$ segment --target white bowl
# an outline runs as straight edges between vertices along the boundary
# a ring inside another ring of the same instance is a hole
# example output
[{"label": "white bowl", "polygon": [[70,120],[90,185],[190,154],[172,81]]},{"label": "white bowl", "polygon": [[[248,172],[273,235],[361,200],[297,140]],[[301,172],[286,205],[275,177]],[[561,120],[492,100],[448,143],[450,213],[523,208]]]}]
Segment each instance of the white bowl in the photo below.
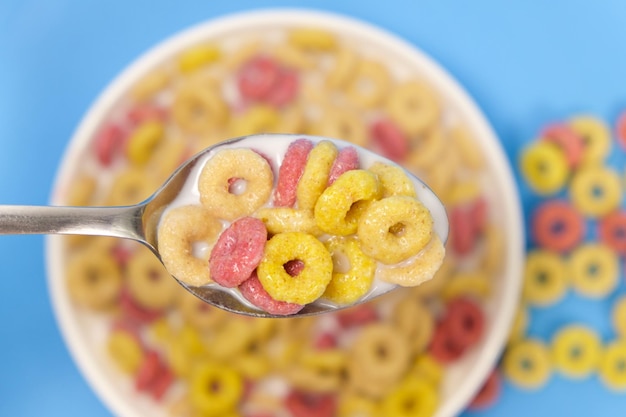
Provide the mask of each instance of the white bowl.
[{"label": "white bowl", "polygon": [[[153,48],[138,59],[117,77],[104,91],[87,113],[70,142],[60,167],[52,195],[52,204],[61,204],[63,191],[70,182],[80,158],[99,125],[129,88],[152,68],[176,55],[179,51],[202,40],[231,36],[251,31],[283,27],[314,26],[323,27],[345,36],[360,39],[362,43],[405,64],[408,71],[413,71],[432,83],[446,102],[462,117],[484,152],[494,185],[492,203],[496,204],[500,223],[505,226],[506,247],[502,279],[495,283],[492,296],[486,305],[486,333],[479,345],[448,369],[443,385],[440,406],[435,417],[448,417],[460,413],[480,387],[495,364],[504,346],[517,303],[520,290],[522,263],[524,255],[523,217],[512,170],[496,136],[479,109],[459,84],[438,65],[414,46],[374,26],[349,18],[323,12],[300,10],[270,10],[243,13],[206,22],[181,32]],[[166,414],[147,399],[139,399],[133,392],[130,381],[125,380],[110,365],[103,352],[104,324],[98,318],[80,313],[70,300],[66,286],[62,245],[58,237],[50,236],[46,241],[47,255],[48,283],[56,316],[66,342],[74,359],[93,388],[114,414],[125,417]]]}]

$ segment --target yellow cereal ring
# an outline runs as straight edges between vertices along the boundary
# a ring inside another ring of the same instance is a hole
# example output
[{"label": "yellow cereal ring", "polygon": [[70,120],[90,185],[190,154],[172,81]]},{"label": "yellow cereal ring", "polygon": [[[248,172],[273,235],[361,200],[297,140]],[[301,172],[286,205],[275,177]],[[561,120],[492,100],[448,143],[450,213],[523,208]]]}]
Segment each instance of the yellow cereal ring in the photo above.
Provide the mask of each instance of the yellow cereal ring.
[{"label": "yellow cereal ring", "polygon": [[431,341],[435,326],[435,320],[433,315],[429,309],[423,303],[423,302],[415,297],[406,297],[394,305],[392,312],[391,319],[394,325],[405,335],[409,345],[414,353],[420,353],[424,351]]},{"label": "yellow cereal ring", "polygon": [[459,272],[453,275],[449,281],[445,285],[441,293],[441,297],[445,300],[450,300],[464,296],[469,296],[481,300],[486,300],[491,293],[491,285],[489,276],[479,271],[473,271],[471,272]]},{"label": "yellow cereal ring", "polygon": [[[437,167],[443,164],[439,157],[451,151],[448,149],[449,143],[442,128],[434,127],[433,129],[423,134],[416,136],[413,142],[405,163],[414,169],[421,170],[426,170]],[[456,166],[448,167],[451,171],[456,171]]]},{"label": "yellow cereal ring", "polygon": [[469,170],[476,171],[484,169],[486,165],[484,155],[477,143],[473,138],[471,133],[467,127],[461,124],[454,126],[449,132],[450,137],[459,152],[463,166]]},{"label": "yellow cereal ring", "polygon": [[326,82],[327,87],[334,89],[338,89],[344,87],[354,74],[358,64],[358,57],[353,51],[347,48],[341,48],[334,53],[332,66],[327,75]]},{"label": "yellow cereal ring", "polygon": [[147,101],[166,88],[170,81],[170,74],[166,71],[162,69],[158,69],[148,74],[134,84],[130,91],[131,97],[140,102],[143,101]]},{"label": "yellow cereal ring", "polygon": [[181,53],[178,58],[178,67],[183,74],[188,74],[216,61],[221,57],[221,50],[215,45],[206,44],[204,45],[197,45],[186,50]]},{"label": "yellow cereal ring", "polygon": [[201,331],[207,331],[217,329],[230,315],[222,309],[211,306],[197,297],[191,294],[188,291],[184,290],[179,292],[177,300],[177,311],[179,311],[185,323]]},{"label": "yellow cereal ring", "polygon": [[[323,294],[332,277],[333,264],[332,257],[322,242],[313,236],[305,233],[297,232],[289,232],[275,235],[266,242],[264,255],[258,267],[258,277],[263,287],[273,299],[302,305],[313,302]],[[304,269],[295,277],[290,276],[285,270],[284,266],[288,261],[299,260],[304,263]]]},{"label": "yellow cereal ring", "polygon": [[568,123],[572,130],[582,138],[584,146],[584,151],[581,163],[584,165],[590,164],[601,163],[609,153],[611,148],[611,135],[610,130],[604,122],[595,116],[587,115],[581,115],[571,119]]},{"label": "yellow cereal ring", "polygon": [[340,388],[343,381],[343,377],[346,367],[346,352],[340,349],[326,349],[328,350],[316,351],[307,350],[302,352],[295,365],[287,375],[289,382],[296,387],[316,392],[335,392]]},{"label": "yellow cereal ring", "polygon": [[367,397],[360,395],[351,393],[349,394],[345,394],[340,397],[337,412],[337,417],[349,417],[372,416],[376,416],[378,411],[377,402]]},{"label": "yellow cereal ring", "polygon": [[358,113],[351,109],[332,106],[324,106],[323,112],[319,121],[315,124],[311,130],[311,134],[332,138],[336,138],[344,140],[360,146],[366,146],[368,141],[368,135],[366,127]]},{"label": "yellow cereal ring", "polygon": [[[249,215],[267,202],[271,195],[274,179],[272,170],[266,159],[257,153],[249,149],[225,149],[218,152],[206,162],[199,176],[198,185],[201,204],[216,216],[223,219],[230,220]],[[245,189],[239,193],[231,193],[229,181],[232,177],[245,182]]]},{"label": "yellow cereal ring", "polygon": [[222,364],[212,363],[202,363],[194,370],[190,380],[189,394],[192,405],[205,416],[210,417],[217,416],[221,416],[235,408],[243,393],[243,382],[241,377],[232,369]]},{"label": "yellow cereal ring", "polygon": [[481,197],[483,187],[477,178],[473,178],[467,177],[459,180],[453,184],[448,193],[444,196],[442,198],[447,206],[455,206],[472,203]]},{"label": "yellow cereal ring", "polygon": [[151,120],[139,125],[131,134],[128,140],[126,152],[129,161],[133,164],[141,166],[148,162],[154,151],[158,146],[164,137],[164,127],[162,122]]},{"label": "yellow cereal ring", "polygon": [[298,209],[304,209],[313,210],[318,198],[327,186],[329,174],[333,163],[338,153],[336,146],[330,141],[323,140],[317,143],[309,153],[305,167],[297,186],[296,199]]},{"label": "yellow cereal ring", "polygon": [[524,299],[531,304],[535,305],[544,306],[550,305],[561,299],[568,287],[566,264],[558,254],[543,250],[536,249],[529,252],[526,261],[522,294]]},{"label": "yellow cereal ring", "polygon": [[226,104],[221,97],[218,86],[195,85],[194,83],[187,83],[175,93],[173,105],[172,106],[172,116],[177,125],[185,132],[192,134],[208,134],[223,125],[228,118],[229,112]]},{"label": "yellow cereal ring", "polygon": [[361,251],[359,243],[355,238],[334,236],[327,240],[324,244],[331,255],[333,260],[334,266],[331,280],[325,290],[323,297],[335,303],[342,304],[350,304],[361,298],[370,290],[376,269],[376,262]]},{"label": "yellow cereal ring", "polygon": [[108,251],[104,251],[98,247],[88,247],[75,254],[68,259],[67,266],[68,291],[72,299],[79,304],[95,310],[105,310],[113,306],[118,300],[123,284],[120,267]]},{"label": "yellow cereal ring", "polygon": [[599,298],[604,297],[611,293],[616,287],[618,283],[619,271],[619,259],[616,253],[611,250],[608,246],[600,243],[588,243],[575,248],[571,254],[569,262],[569,270],[572,286],[580,294],[594,298]]},{"label": "yellow cereal ring", "polygon": [[139,247],[133,254],[127,264],[127,283],[128,289],[134,300],[143,307],[152,310],[162,310],[168,308],[174,304],[178,288],[178,283],[172,277],[153,253],[145,247]]},{"label": "yellow cereal ring", "polygon": [[455,272],[456,268],[456,263],[451,256],[445,256],[442,264],[439,270],[435,274],[432,279],[426,281],[417,286],[410,288],[411,292],[420,299],[428,299],[437,297]]},{"label": "yellow cereal ring", "polygon": [[441,112],[439,100],[433,88],[425,82],[411,80],[397,84],[391,91],[386,104],[386,108],[389,115],[407,134],[412,135],[420,134],[426,131],[432,127],[438,122]]},{"label": "yellow cereal ring", "polygon": [[288,35],[288,42],[293,45],[301,48],[322,51],[326,51],[334,49],[337,45],[337,41],[335,35],[322,29],[314,28],[298,28],[290,31]]},{"label": "yellow cereal ring", "polygon": [[323,235],[323,231],[318,227],[314,217],[312,211],[308,210],[301,210],[288,207],[263,207],[255,212],[253,215],[263,221],[266,226],[268,233],[271,235],[288,232],[301,232],[311,234],[315,236]]},{"label": "yellow cereal ring", "polygon": [[229,136],[234,137],[247,136],[245,135],[264,133],[275,133],[280,120],[280,116],[276,109],[269,106],[261,105],[257,105],[248,109],[242,114],[231,120],[229,131]]},{"label": "yellow cereal ring", "polygon": [[162,260],[169,273],[178,279],[188,284],[195,286],[203,285],[211,281],[207,262],[211,247],[214,243],[222,229],[222,224],[205,207],[188,205],[175,208],[165,213],[159,226],[157,234],[159,252]]},{"label": "yellow cereal ring", "polygon": [[438,235],[433,234],[430,241],[417,256],[416,256],[400,266],[379,267],[378,272],[378,277],[383,281],[406,287],[417,286],[422,285],[435,277],[436,273],[441,266],[445,255],[445,248]]},{"label": "yellow cereal ring", "polygon": [[626,341],[619,339],[613,341],[605,346],[604,353],[601,358],[599,370],[598,370],[600,379],[607,387],[613,390],[622,392],[626,390],[626,367],[624,367],[624,363],[626,363]]},{"label": "yellow cereal ring", "polygon": [[443,380],[444,374],[444,366],[431,355],[427,353],[422,353],[417,356],[413,366],[411,369],[411,373],[422,379],[423,379],[429,382],[434,386],[439,386]]},{"label": "yellow cereal ring", "polygon": [[404,196],[392,196],[371,203],[360,217],[357,233],[362,245],[363,252],[384,264],[395,264],[416,255],[430,242],[433,235],[433,221],[429,211],[422,203],[415,199]]},{"label": "yellow cereal ring", "polygon": [[612,314],[612,322],[613,328],[616,334],[620,337],[625,338],[626,336],[626,297],[620,297],[615,303],[613,307]]},{"label": "yellow cereal ring", "polygon": [[542,342],[532,339],[528,339],[516,343],[510,346],[505,352],[503,360],[502,367],[504,374],[511,382],[517,386],[528,389],[537,389],[544,385],[548,380],[551,374],[550,354],[547,348]]},{"label": "yellow cereal ring", "polygon": [[314,209],[314,217],[319,228],[326,233],[344,236],[354,234],[357,230],[359,219],[371,202],[381,197],[381,189],[376,175],[366,170],[357,169],[347,171],[338,177],[329,187],[324,190],[317,200]]},{"label": "yellow cereal ring", "polygon": [[67,190],[66,203],[71,206],[88,206],[93,200],[97,186],[97,181],[93,176],[87,175],[82,175],[73,181],[72,184]]},{"label": "yellow cereal ring", "polygon": [[382,197],[389,197],[395,195],[402,195],[410,197],[416,197],[416,194],[414,184],[411,179],[407,176],[404,170],[398,166],[388,164],[377,161],[367,169],[377,175],[382,189]]},{"label": "yellow cereal ring", "polygon": [[134,374],[139,368],[144,357],[144,351],[137,337],[127,331],[121,330],[113,330],[108,337],[106,346],[108,355],[111,357],[120,370],[128,374]]},{"label": "yellow cereal ring", "polygon": [[620,178],[618,174],[612,169],[608,167],[596,166],[589,166],[579,169],[572,179],[569,190],[570,196],[575,207],[583,214],[593,218],[597,218],[608,214],[616,209],[620,204],[622,198]]},{"label": "yellow cereal ring", "polygon": [[249,323],[242,320],[226,320],[215,333],[207,346],[210,356],[216,360],[221,362],[228,361],[240,355],[244,354],[249,350],[250,344],[253,338],[250,332],[251,327]]},{"label": "yellow cereal ring", "polygon": [[358,63],[355,73],[352,74],[350,81],[347,87],[347,95],[351,102],[359,107],[370,108],[378,105],[386,96],[391,85],[391,78],[385,65],[377,61],[369,60],[364,60]]},{"label": "yellow cereal ring", "polygon": [[136,204],[150,197],[156,190],[159,184],[144,170],[140,168],[131,168],[121,172],[114,177],[106,202],[107,205],[122,206]]},{"label": "yellow cereal ring", "polygon": [[397,417],[429,417],[435,414],[439,401],[439,395],[436,389],[426,381],[413,376],[409,376],[404,380],[387,396],[383,399],[380,407],[381,415]]},{"label": "yellow cereal ring", "polygon": [[569,166],[565,155],[563,151],[555,145],[546,141],[537,141],[524,150],[521,157],[520,166],[523,175],[529,185],[535,192],[545,195],[553,194],[560,190],[565,185],[570,173]]},{"label": "yellow cereal ring", "polygon": [[597,334],[591,329],[578,325],[571,325],[560,329],[553,339],[552,344],[552,357],[555,368],[567,376],[574,378],[581,378],[589,375],[596,370],[600,362],[602,350],[601,342]]},{"label": "yellow cereal ring", "polygon": [[528,311],[521,302],[518,306],[509,334],[507,342],[509,344],[517,342],[521,340],[525,337],[529,321],[529,316]]}]

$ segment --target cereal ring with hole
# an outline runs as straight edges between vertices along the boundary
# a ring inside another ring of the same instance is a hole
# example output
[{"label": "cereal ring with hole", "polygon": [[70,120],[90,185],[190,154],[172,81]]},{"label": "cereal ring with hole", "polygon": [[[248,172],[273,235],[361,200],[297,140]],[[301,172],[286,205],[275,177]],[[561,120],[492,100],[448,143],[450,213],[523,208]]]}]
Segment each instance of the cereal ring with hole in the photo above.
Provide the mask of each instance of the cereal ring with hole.
[{"label": "cereal ring with hole", "polygon": [[479,199],[480,199],[482,191],[482,184],[480,184],[478,178],[465,177],[465,178],[460,179],[453,184],[447,194],[441,197],[447,206],[453,206],[468,205]]},{"label": "cereal ring with hole", "polygon": [[433,127],[437,122],[441,114],[441,107],[436,93],[430,85],[423,81],[409,80],[395,85],[389,94],[386,104],[386,110],[390,117],[410,136],[421,134]]},{"label": "cereal ring with hole", "polygon": [[340,150],[331,168],[329,175],[328,186],[332,185],[337,179],[340,176],[344,173],[351,170],[355,170],[359,168],[359,157],[357,152],[354,147],[349,146]]},{"label": "cereal ring with hole", "polygon": [[311,234],[315,236],[323,235],[323,231],[318,227],[314,217],[312,211],[308,210],[300,210],[288,207],[263,207],[255,212],[254,216],[260,219],[265,225],[269,234],[272,235],[288,232],[301,232]]},{"label": "cereal ring with hole", "polygon": [[570,325],[560,329],[553,338],[552,343],[552,357],[554,368],[570,378],[583,378],[588,376],[598,368],[602,352],[602,344],[596,332],[589,328],[579,325]]},{"label": "cereal ring with hole", "polygon": [[202,135],[209,134],[218,128],[224,125],[228,118],[229,112],[227,105],[222,98],[217,85],[197,85],[197,83],[187,82],[175,93],[174,100],[172,106],[172,117],[174,121],[184,132],[197,135]]},{"label": "cereal ring with hole", "polygon": [[563,297],[568,287],[567,272],[567,267],[565,262],[558,254],[539,249],[534,249],[529,252],[526,259],[526,263],[524,271],[524,280],[522,286],[522,295],[525,300],[532,305],[547,306],[555,303]]},{"label": "cereal ring with hole", "polygon": [[609,214],[600,220],[598,226],[598,234],[601,242],[605,244],[618,253],[623,256],[626,255],[626,211],[620,210]]},{"label": "cereal ring with hole", "polygon": [[441,298],[445,300],[451,300],[463,296],[469,296],[481,300],[486,300],[491,293],[491,276],[488,275],[480,271],[465,271],[454,274],[446,283],[441,292]]},{"label": "cereal ring with hole", "polygon": [[122,290],[122,274],[119,266],[110,253],[98,247],[91,246],[83,249],[68,258],[66,274],[69,294],[73,300],[79,304],[94,310],[106,310],[113,306],[118,300]]},{"label": "cereal ring with hole", "polygon": [[347,354],[343,349],[328,349],[321,351],[313,351],[308,349],[301,352],[293,369],[287,375],[289,381],[293,386],[315,392],[335,392],[341,388],[342,380],[346,370]]},{"label": "cereal ring with hole", "polygon": [[126,272],[128,289],[130,294],[137,303],[142,307],[151,310],[163,310],[168,308],[174,304],[177,293],[177,289],[178,284],[167,271],[157,257],[149,250],[143,247],[139,247],[133,254],[128,262]]},{"label": "cereal ring with hole", "polygon": [[568,125],[582,139],[584,147],[584,152],[581,163],[583,165],[602,163],[611,150],[611,135],[610,130],[606,124],[599,118],[589,115],[580,115],[569,120]]},{"label": "cereal ring with hole", "polygon": [[279,77],[277,81],[268,94],[264,97],[263,101],[272,106],[279,108],[284,108],[296,100],[300,89],[300,80],[297,72],[291,69],[282,68],[280,72]]},{"label": "cereal ring with hole", "polygon": [[115,176],[111,185],[108,196],[106,199],[106,205],[121,206],[136,204],[146,199],[152,195],[158,187],[158,183],[143,169],[139,168],[129,168],[128,170],[122,171]]},{"label": "cereal ring with hole", "polygon": [[570,168],[576,168],[580,163],[584,156],[585,146],[582,137],[578,134],[569,126],[566,124],[558,123],[547,126],[542,132],[541,136],[542,140],[555,144],[563,150]]},{"label": "cereal ring with hole", "polygon": [[433,234],[432,226],[433,220],[429,211],[419,200],[405,196],[391,196],[370,203],[359,219],[357,231],[364,253],[385,264],[395,264],[416,255],[432,240]]},{"label": "cereal ring with hole", "polygon": [[291,315],[296,313],[302,309],[304,305],[274,300],[265,290],[258,278],[256,271],[253,271],[249,278],[239,285],[239,289],[243,297],[255,306],[270,314],[277,315]]},{"label": "cereal ring with hole", "polygon": [[383,198],[398,195],[402,195],[416,198],[417,196],[415,189],[414,184],[403,169],[398,166],[384,163],[376,161],[367,169],[377,175],[381,188]]},{"label": "cereal ring with hole", "polygon": [[571,250],[581,242],[586,232],[586,226],[583,217],[575,210],[571,204],[566,201],[560,200],[551,200],[543,203],[540,207],[536,209],[532,219],[531,231],[535,241],[542,248],[558,252],[566,252]]},{"label": "cereal ring with hole", "polygon": [[410,148],[408,139],[406,135],[393,121],[384,118],[373,122],[370,126],[370,134],[372,145],[375,149],[379,149],[379,153],[387,158],[397,162],[403,161],[407,156]]},{"label": "cereal ring with hole", "polygon": [[446,326],[444,322],[439,322],[436,327],[429,346],[429,354],[438,362],[443,365],[452,363],[459,359],[464,354],[464,348],[456,342],[448,326]]},{"label": "cereal ring with hole", "polygon": [[569,192],[573,205],[583,214],[593,218],[601,217],[608,214],[618,208],[622,200],[621,185],[619,175],[612,168],[600,166],[585,166],[577,171],[571,180]]},{"label": "cereal ring with hole", "polygon": [[396,327],[405,335],[413,353],[421,353],[426,349],[434,333],[435,323],[434,317],[430,310],[426,307],[422,301],[414,297],[406,297],[394,305],[391,316],[391,320]]},{"label": "cereal ring with hole", "polygon": [[337,45],[337,40],[334,34],[328,31],[321,29],[308,27],[306,28],[302,28],[292,29],[287,36],[288,43],[297,47],[308,50],[323,51],[329,51],[334,49]]},{"label": "cereal ring with hole", "polygon": [[[225,149],[218,152],[206,162],[199,176],[198,187],[200,194],[200,200],[203,206],[217,217],[227,220],[233,220],[237,218],[249,215],[268,201],[271,195],[273,186],[273,172],[266,159],[251,149]],[[230,179],[236,179],[233,184]]]},{"label": "cereal ring with hole", "polygon": [[626,369],[623,364],[626,363],[626,341],[619,339],[611,342],[605,347],[598,372],[601,381],[609,388],[615,391],[625,392],[626,388]]},{"label": "cereal ring with hole", "polygon": [[262,55],[258,55],[250,59],[242,65],[237,74],[237,85],[242,98],[254,100],[262,100],[271,90],[279,78],[280,68],[276,61],[270,57]]},{"label": "cereal ring with hole", "polygon": [[528,339],[516,343],[512,345],[505,351],[502,366],[503,373],[512,383],[521,388],[530,389],[538,389],[547,383],[552,371],[549,351],[545,344],[536,339]]},{"label": "cereal ring with hole", "polygon": [[168,272],[181,281],[193,286],[203,285],[211,281],[207,263],[211,247],[216,240],[222,229],[222,223],[207,210],[201,206],[188,205],[175,208],[166,213],[160,223],[157,234],[159,254]]},{"label": "cereal ring with hole", "polygon": [[500,395],[502,385],[500,375],[497,369],[493,369],[480,389],[469,404],[468,408],[473,411],[484,410],[494,405]]},{"label": "cereal ring with hole", "polygon": [[468,127],[463,124],[457,124],[448,131],[454,147],[459,150],[459,154],[461,158],[461,162],[464,167],[472,171],[478,171],[485,168],[485,158],[484,154],[476,142]]},{"label": "cereal ring with hole", "polygon": [[620,337],[626,337],[626,297],[622,296],[614,303],[612,311],[611,319],[613,328],[616,334]]},{"label": "cereal ring with hole", "polygon": [[211,278],[220,285],[229,288],[233,288],[238,286],[250,277],[263,258],[265,245],[267,238],[267,229],[262,221],[253,217],[242,217],[231,223],[229,227],[222,232],[211,252],[209,259],[209,268]]},{"label": "cereal ring with hole", "polygon": [[520,161],[520,169],[529,186],[537,193],[543,195],[548,195],[553,194],[561,190],[566,183],[570,173],[570,169],[565,155],[562,149],[551,143],[544,141],[538,141],[527,147],[522,153]]},{"label": "cereal ring with hole", "polygon": [[445,248],[441,240],[438,235],[433,234],[429,243],[415,256],[407,258],[408,260],[400,266],[380,266],[378,269],[378,278],[385,282],[391,283],[405,287],[411,287],[418,286],[433,279],[443,262],[445,255]]},{"label": "cereal ring with hole", "polygon": [[319,121],[311,127],[311,133],[320,136],[331,138],[339,138],[348,142],[361,146],[367,146],[368,138],[367,129],[357,112],[349,108],[326,105],[324,105],[323,111]]},{"label": "cereal ring with hole", "polygon": [[348,329],[366,325],[379,320],[379,314],[375,307],[369,303],[362,303],[346,309],[339,310],[336,314],[336,320],[341,329]]},{"label": "cereal ring with hole", "polygon": [[287,395],[285,399],[285,407],[293,417],[334,417],[337,406],[335,395],[331,393],[314,393],[301,390],[291,390]]},{"label": "cereal ring with hole", "polygon": [[391,85],[391,79],[387,67],[379,61],[371,60],[362,60],[357,65],[355,73],[353,73],[346,88],[346,93],[348,98],[355,106],[363,108],[372,108],[378,105],[386,96]]},{"label": "cereal ring with hole", "polygon": [[[411,148],[403,162],[417,170],[440,169],[442,165],[446,167],[445,162],[440,159],[444,155],[453,153],[447,150],[449,141],[448,141],[442,129],[436,126],[433,129],[418,136],[412,142]],[[447,165],[447,169],[451,172],[456,171],[456,167]]]},{"label": "cereal ring with hole", "polygon": [[304,170],[308,156],[313,148],[313,143],[307,139],[298,139],[289,145],[279,168],[276,187],[273,196],[273,205],[276,207],[292,207],[296,201],[296,191],[298,182]]},{"label": "cereal ring with hole", "polygon": [[189,395],[191,402],[196,409],[207,416],[220,416],[234,409],[241,398],[243,394],[243,382],[241,377],[231,368],[222,364],[202,362],[194,369],[189,382]]},{"label": "cereal ring with hole", "polygon": [[181,290],[177,298],[177,302],[176,306],[182,317],[185,323],[202,332],[218,328],[229,317],[229,313],[219,308],[211,306],[199,298],[185,290]]},{"label": "cereal ring with hole", "polygon": [[439,395],[437,390],[429,383],[414,376],[410,376],[405,379],[389,394],[383,399],[380,405],[381,415],[385,416],[404,417],[426,417],[434,415],[439,405]]},{"label": "cereal ring with hole", "polygon": [[615,289],[618,284],[619,272],[619,260],[617,255],[607,246],[600,243],[587,243],[576,248],[571,254],[569,261],[569,273],[572,286],[579,294],[587,296],[591,298],[601,298],[607,296]]},{"label": "cereal ring with hole", "polygon": [[332,65],[327,74],[325,85],[331,89],[339,89],[344,87],[348,82],[352,76],[358,64],[358,58],[356,53],[347,48],[341,48],[334,53],[332,57],[333,57]]},{"label": "cereal ring with hole", "polygon": [[313,210],[318,198],[327,187],[329,175],[334,161],[339,151],[332,142],[324,140],[317,143],[310,152],[303,172],[297,185],[296,196],[297,208],[303,209]]},{"label": "cereal ring with hole", "polygon": [[376,175],[366,170],[357,169],[345,172],[340,177],[321,193],[315,204],[313,213],[317,224],[320,229],[328,234],[344,236],[354,234],[357,230],[360,218],[372,202],[381,197],[381,189]]},{"label": "cereal ring with hole", "polygon": [[122,154],[123,144],[125,143],[127,134],[126,129],[114,123],[110,123],[100,127],[95,136],[93,143],[95,156],[102,166],[106,167],[110,166],[113,161],[117,156]]},{"label": "cereal ring with hole", "polygon": [[443,320],[443,325],[447,327],[454,344],[460,347],[464,350],[474,345],[480,340],[484,333],[484,315],[482,310],[476,302],[472,301],[468,298],[457,298],[446,303],[446,311]]},{"label": "cereal ring with hole", "polygon": [[197,45],[189,48],[180,53],[177,61],[179,70],[184,74],[189,74],[217,61],[221,56],[221,51],[217,45],[209,44],[204,44],[202,45]]},{"label": "cereal ring with hole", "polygon": [[145,353],[144,349],[137,335],[134,334],[127,330],[121,329],[113,329],[108,336],[106,344],[107,353],[120,370],[128,374],[135,374],[139,368],[144,359]]},{"label": "cereal ring with hole", "polygon": [[359,243],[355,238],[334,236],[323,243],[332,256],[334,266],[331,280],[326,288],[323,297],[335,303],[344,305],[351,304],[361,298],[370,290],[376,269],[376,262],[361,251]]},{"label": "cereal ring with hole", "polygon": [[[263,287],[273,299],[298,304],[307,304],[316,300],[323,294],[332,277],[333,262],[330,254],[321,241],[309,234],[298,232],[289,232],[275,235],[266,243],[264,255],[257,269],[258,277]],[[293,260],[298,260],[304,262],[304,268],[297,276],[293,277],[286,271],[284,265]]]}]

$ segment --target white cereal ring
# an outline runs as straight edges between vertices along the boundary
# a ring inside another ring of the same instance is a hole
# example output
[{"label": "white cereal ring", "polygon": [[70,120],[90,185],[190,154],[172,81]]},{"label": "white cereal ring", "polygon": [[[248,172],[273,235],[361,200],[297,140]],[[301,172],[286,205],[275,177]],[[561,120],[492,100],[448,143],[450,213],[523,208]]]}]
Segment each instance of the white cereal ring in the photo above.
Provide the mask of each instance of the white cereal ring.
[{"label": "white cereal ring", "polygon": [[198,83],[188,82],[176,92],[172,108],[172,116],[175,122],[180,126],[182,130],[188,133],[200,135],[210,133],[217,128],[223,125],[228,118],[228,107],[221,97],[217,86],[208,87],[202,83]]},{"label": "white cereal ring", "polygon": [[384,99],[388,93],[391,85],[391,79],[386,66],[379,61],[367,60],[363,60],[357,65],[355,73],[352,74],[350,81],[347,87],[347,93],[348,97],[356,106],[366,108],[371,108],[378,105]]},{"label": "white cereal ring", "polygon": [[402,286],[417,286],[433,278],[441,266],[445,255],[445,248],[438,235],[433,234],[430,241],[419,254],[402,266],[384,267],[379,268],[378,277],[383,281],[396,284]]}]

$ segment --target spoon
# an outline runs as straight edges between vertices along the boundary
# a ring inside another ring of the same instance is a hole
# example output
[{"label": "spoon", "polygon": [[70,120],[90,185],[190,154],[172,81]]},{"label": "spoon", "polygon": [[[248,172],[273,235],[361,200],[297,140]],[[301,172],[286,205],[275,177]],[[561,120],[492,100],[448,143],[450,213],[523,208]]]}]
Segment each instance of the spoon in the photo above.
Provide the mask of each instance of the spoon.
[{"label": "spoon", "polygon": [[[181,193],[189,191],[206,161],[220,149],[245,147],[259,149],[263,152],[279,151],[281,144],[285,145],[277,157],[283,156],[287,145],[297,139],[305,137],[315,143],[324,140],[329,140],[336,144],[338,148],[349,146],[356,148],[361,160],[380,161],[390,164],[394,163],[370,151],[347,142],[321,137],[285,134],[260,134],[231,139],[217,144],[202,151],[181,165],[153,195],[139,204],[128,206],[94,207],[28,206],[0,206],[0,234],[73,234],[107,236],[134,240],[146,246],[161,260],[158,247],[157,232],[160,219],[165,211]],[[176,279],[184,288],[207,303],[231,312],[256,317],[294,317],[318,314],[353,306],[374,297],[368,297],[351,305],[339,306],[318,302],[308,304],[295,315],[277,316],[249,306],[244,300],[214,284],[202,286],[193,286]],[[445,209],[442,203],[427,185],[407,171],[407,175],[413,180],[418,198],[430,211],[434,222],[434,230],[444,243],[447,239],[449,226]],[[395,286],[376,295],[381,295],[396,287]]]}]

